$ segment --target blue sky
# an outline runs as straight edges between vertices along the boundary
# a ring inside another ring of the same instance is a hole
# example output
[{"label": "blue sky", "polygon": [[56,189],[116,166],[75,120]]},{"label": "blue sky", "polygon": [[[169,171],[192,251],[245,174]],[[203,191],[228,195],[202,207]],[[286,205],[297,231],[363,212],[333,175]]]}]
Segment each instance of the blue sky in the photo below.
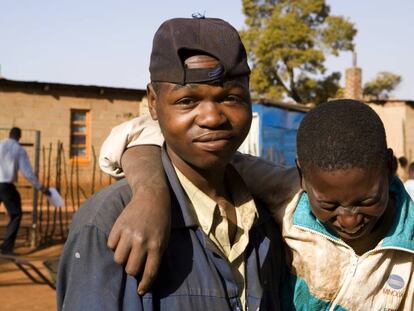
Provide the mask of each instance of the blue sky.
[{"label": "blue sky", "polygon": [[[149,78],[148,67],[152,36],[162,21],[174,17],[190,17],[193,12],[202,12],[207,16],[223,18],[231,23],[238,29],[242,29],[244,21],[240,0],[211,0],[207,1],[183,0],[170,1],[106,0],[0,0],[0,54],[1,74],[8,79],[138,88],[144,88]],[[414,0],[328,0],[333,14],[344,16],[356,24],[358,31],[355,41],[358,54],[358,64],[363,70],[363,80],[367,81],[380,71],[390,71],[403,76],[403,81],[392,97],[414,100],[414,81],[413,54],[414,40],[410,39],[414,32]],[[345,68],[351,65],[352,57],[351,53],[344,53],[337,57],[329,58],[327,62],[328,70],[344,72]]]}]

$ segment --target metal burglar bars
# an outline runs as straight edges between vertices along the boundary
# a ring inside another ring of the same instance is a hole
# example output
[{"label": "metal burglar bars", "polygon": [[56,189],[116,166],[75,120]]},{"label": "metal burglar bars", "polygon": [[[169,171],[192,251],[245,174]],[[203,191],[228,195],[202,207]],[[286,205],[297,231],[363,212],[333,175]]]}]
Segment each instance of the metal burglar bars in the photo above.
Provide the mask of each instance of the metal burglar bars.
[{"label": "metal burglar bars", "polygon": [[[91,168],[87,167],[87,179],[84,165],[78,157],[70,158],[70,146],[64,148],[63,143],[59,141],[41,146],[41,138],[40,131],[23,129],[21,143],[26,149],[34,171],[41,183],[48,187],[55,187],[65,201],[61,208],[50,205],[48,199],[44,194],[33,189],[29,182],[19,174],[17,186],[22,198],[23,215],[18,235],[20,242],[23,237],[25,244],[30,244],[31,248],[37,248],[65,241],[67,236],[72,217],[81,204],[97,190],[113,182],[109,176],[104,175],[97,165],[97,157],[94,146],[91,146]],[[0,231],[4,231],[7,223],[6,217],[0,214]],[[9,129],[0,129],[0,139],[8,138]],[[0,233],[0,239],[4,236]]]}]

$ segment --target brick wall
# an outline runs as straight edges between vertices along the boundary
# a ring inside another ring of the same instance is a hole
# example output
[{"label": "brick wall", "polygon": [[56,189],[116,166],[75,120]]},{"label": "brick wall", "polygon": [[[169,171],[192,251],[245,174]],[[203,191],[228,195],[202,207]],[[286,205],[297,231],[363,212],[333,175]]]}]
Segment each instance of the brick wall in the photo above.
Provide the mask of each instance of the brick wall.
[{"label": "brick wall", "polygon": [[[52,178],[51,185],[55,175],[54,166],[56,154],[57,142],[62,141],[64,148],[64,156],[67,166],[67,174],[74,170],[69,158],[70,126],[71,109],[83,109],[90,110],[90,142],[98,156],[101,145],[113,126],[139,115],[146,104],[146,100],[143,96],[144,91],[131,92],[116,94],[116,91],[93,94],[87,89],[79,90],[75,87],[59,91],[46,88],[40,89],[33,89],[29,86],[23,85],[21,91],[15,86],[11,89],[0,86],[0,128],[20,127],[24,130],[33,129],[41,131],[41,146],[45,148],[41,153],[42,158],[40,162],[40,178],[46,174],[49,147],[52,143],[52,160],[49,174]],[[93,174],[94,160],[91,152],[89,161],[79,163],[79,180],[88,195]],[[110,182],[109,178],[100,172],[98,165],[95,161],[95,183],[97,188]],[[21,142],[30,138],[23,136]],[[30,149],[29,153],[32,157],[33,153]]]},{"label": "brick wall", "polygon": [[405,142],[406,146],[405,147],[405,154],[409,161],[410,162],[414,161],[414,107],[410,105],[406,105],[406,111],[405,132],[405,138],[406,136]]},{"label": "brick wall", "polygon": [[361,68],[356,67],[353,67],[346,69],[345,80],[345,85],[344,96],[345,98],[356,99],[361,99],[362,97],[362,72]]}]

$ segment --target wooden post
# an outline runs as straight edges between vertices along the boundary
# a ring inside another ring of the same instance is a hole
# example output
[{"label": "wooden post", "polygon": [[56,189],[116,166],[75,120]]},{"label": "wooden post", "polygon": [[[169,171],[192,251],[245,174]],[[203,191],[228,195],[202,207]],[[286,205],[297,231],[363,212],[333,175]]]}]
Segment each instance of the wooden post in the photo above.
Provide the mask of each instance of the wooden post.
[{"label": "wooden post", "polygon": [[[34,188],[33,193],[33,199],[32,220],[31,237],[30,246],[34,249],[37,245],[38,240],[37,233],[37,224],[38,218],[37,220],[38,214],[38,190]],[[35,130],[35,139],[34,150],[35,154],[34,165],[34,173],[37,178],[39,178],[39,173],[40,151],[40,138],[41,138],[39,130]]]}]

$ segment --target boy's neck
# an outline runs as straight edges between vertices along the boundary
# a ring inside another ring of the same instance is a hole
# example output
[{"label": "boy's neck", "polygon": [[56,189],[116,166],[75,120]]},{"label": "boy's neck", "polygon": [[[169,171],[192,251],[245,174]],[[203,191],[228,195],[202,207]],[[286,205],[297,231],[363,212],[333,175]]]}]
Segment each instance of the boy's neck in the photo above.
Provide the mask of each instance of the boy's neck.
[{"label": "boy's neck", "polygon": [[199,189],[211,198],[217,202],[219,200],[223,198],[230,199],[225,180],[226,171],[229,163],[222,163],[221,165],[206,169],[195,167],[181,159],[177,157],[170,154],[170,158],[174,166],[192,183]]},{"label": "boy's neck", "polygon": [[224,197],[228,197],[227,190],[225,183],[225,175],[227,166],[206,170],[197,169],[190,166],[184,166],[174,163],[177,168],[185,176],[199,189],[215,201],[219,198]]}]

